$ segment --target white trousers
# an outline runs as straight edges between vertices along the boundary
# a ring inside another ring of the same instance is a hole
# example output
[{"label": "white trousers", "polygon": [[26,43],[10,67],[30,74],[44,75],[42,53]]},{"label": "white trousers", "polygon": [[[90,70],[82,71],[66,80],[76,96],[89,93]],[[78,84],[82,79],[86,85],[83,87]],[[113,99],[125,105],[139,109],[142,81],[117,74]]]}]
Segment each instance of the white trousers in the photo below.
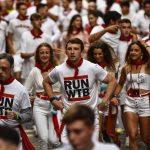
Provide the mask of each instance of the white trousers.
[{"label": "white trousers", "polygon": [[42,105],[37,106],[37,105],[33,107],[33,115],[35,122],[35,123],[37,130],[40,140],[41,150],[46,150],[51,149],[52,146],[57,147],[60,143],[55,131],[54,128],[52,117],[52,114],[50,112],[50,108],[49,111],[42,110],[45,108],[42,108],[43,107],[45,106],[43,104],[42,107],[40,106]]}]

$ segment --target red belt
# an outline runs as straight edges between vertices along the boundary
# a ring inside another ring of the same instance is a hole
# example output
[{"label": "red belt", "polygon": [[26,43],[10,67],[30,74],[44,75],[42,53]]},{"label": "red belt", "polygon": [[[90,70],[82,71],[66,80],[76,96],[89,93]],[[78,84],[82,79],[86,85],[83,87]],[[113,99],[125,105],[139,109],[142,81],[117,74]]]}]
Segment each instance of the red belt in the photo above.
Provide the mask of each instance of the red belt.
[{"label": "red belt", "polygon": [[135,91],[139,89],[130,89],[127,91],[127,95],[131,97],[141,97],[150,95],[150,92],[149,92],[142,94],[137,93],[137,95]]},{"label": "red belt", "polygon": [[36,96],[41,99],[45,100],[49,100],[49,97],[46,95],[44,95],[36,93]]}]

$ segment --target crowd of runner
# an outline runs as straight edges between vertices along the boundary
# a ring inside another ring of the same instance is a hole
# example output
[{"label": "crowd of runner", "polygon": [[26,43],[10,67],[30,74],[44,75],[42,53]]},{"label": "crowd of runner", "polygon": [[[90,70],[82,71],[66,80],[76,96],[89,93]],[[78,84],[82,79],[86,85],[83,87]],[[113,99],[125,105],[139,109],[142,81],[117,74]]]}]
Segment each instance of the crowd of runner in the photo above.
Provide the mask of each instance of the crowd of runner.
[{"label": "crowd of runner", "polygon": [[[126,137],[125,145],[130,147],[131,150],[138,150],[137,139],[139,133],[141,138],[148,150],[150,150],[150,132],[149,128],[150,122],[150,0],[0,0],[0,126],[16,128],[20,136],[19,149],[30,150],[35,149],[26,135],[21,125],[33,119],[34,124],[33,127],[41,142],[39,142],[41,150],[47,150],[55,148],[69,150],[77,150],[92,149],[96,150],[100,148],[116,150],[120,147],[120,142],[115,128],[121,125],[117,122],[123,122],[123,127]],[[80,127],[89,129],[85,133],[80,130],[75,128]],[[99,145],[99,142],[104,143],[113,143],[109,145]],[[88,119],[86,118],[88,114],[95,117]],[[118,118],[121,113],[121,120]],[[83,108],[85,112],[79,110]],[[93,112],[89,112],[91,108]],[[92,144],[93,140],[94,146]]]}]

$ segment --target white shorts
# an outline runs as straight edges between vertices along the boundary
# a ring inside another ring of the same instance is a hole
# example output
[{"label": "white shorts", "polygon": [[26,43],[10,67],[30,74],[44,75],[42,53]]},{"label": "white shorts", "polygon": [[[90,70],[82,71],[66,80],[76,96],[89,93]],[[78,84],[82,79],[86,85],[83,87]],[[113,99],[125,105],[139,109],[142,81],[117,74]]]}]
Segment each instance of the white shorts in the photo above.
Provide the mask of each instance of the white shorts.
[{"label": "white shorts", "polygon": [[24,59],[22,59],[20,54],[15,54],[14,56],[13,54],[14,62],[14,72],[20,72],[22,70],[22,66]]},{"label": "white shorts", "polygon": [[150,116],[150,109],[149,96],[138,97],[134,97],[126,96],[125,103],[125,107],[124,112],[133,112],[137,114],[142,117]]}]

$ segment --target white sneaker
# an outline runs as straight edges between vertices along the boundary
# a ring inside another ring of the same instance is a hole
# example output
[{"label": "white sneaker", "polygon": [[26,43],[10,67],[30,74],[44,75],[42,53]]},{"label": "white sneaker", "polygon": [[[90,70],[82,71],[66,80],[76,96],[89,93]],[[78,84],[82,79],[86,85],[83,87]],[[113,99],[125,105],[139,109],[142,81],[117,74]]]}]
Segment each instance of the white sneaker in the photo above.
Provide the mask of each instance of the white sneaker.
[{"label": "white sneaker", "polygon": [[125,146],[129,147],[129,137],[126,137],[125,142]]}]

